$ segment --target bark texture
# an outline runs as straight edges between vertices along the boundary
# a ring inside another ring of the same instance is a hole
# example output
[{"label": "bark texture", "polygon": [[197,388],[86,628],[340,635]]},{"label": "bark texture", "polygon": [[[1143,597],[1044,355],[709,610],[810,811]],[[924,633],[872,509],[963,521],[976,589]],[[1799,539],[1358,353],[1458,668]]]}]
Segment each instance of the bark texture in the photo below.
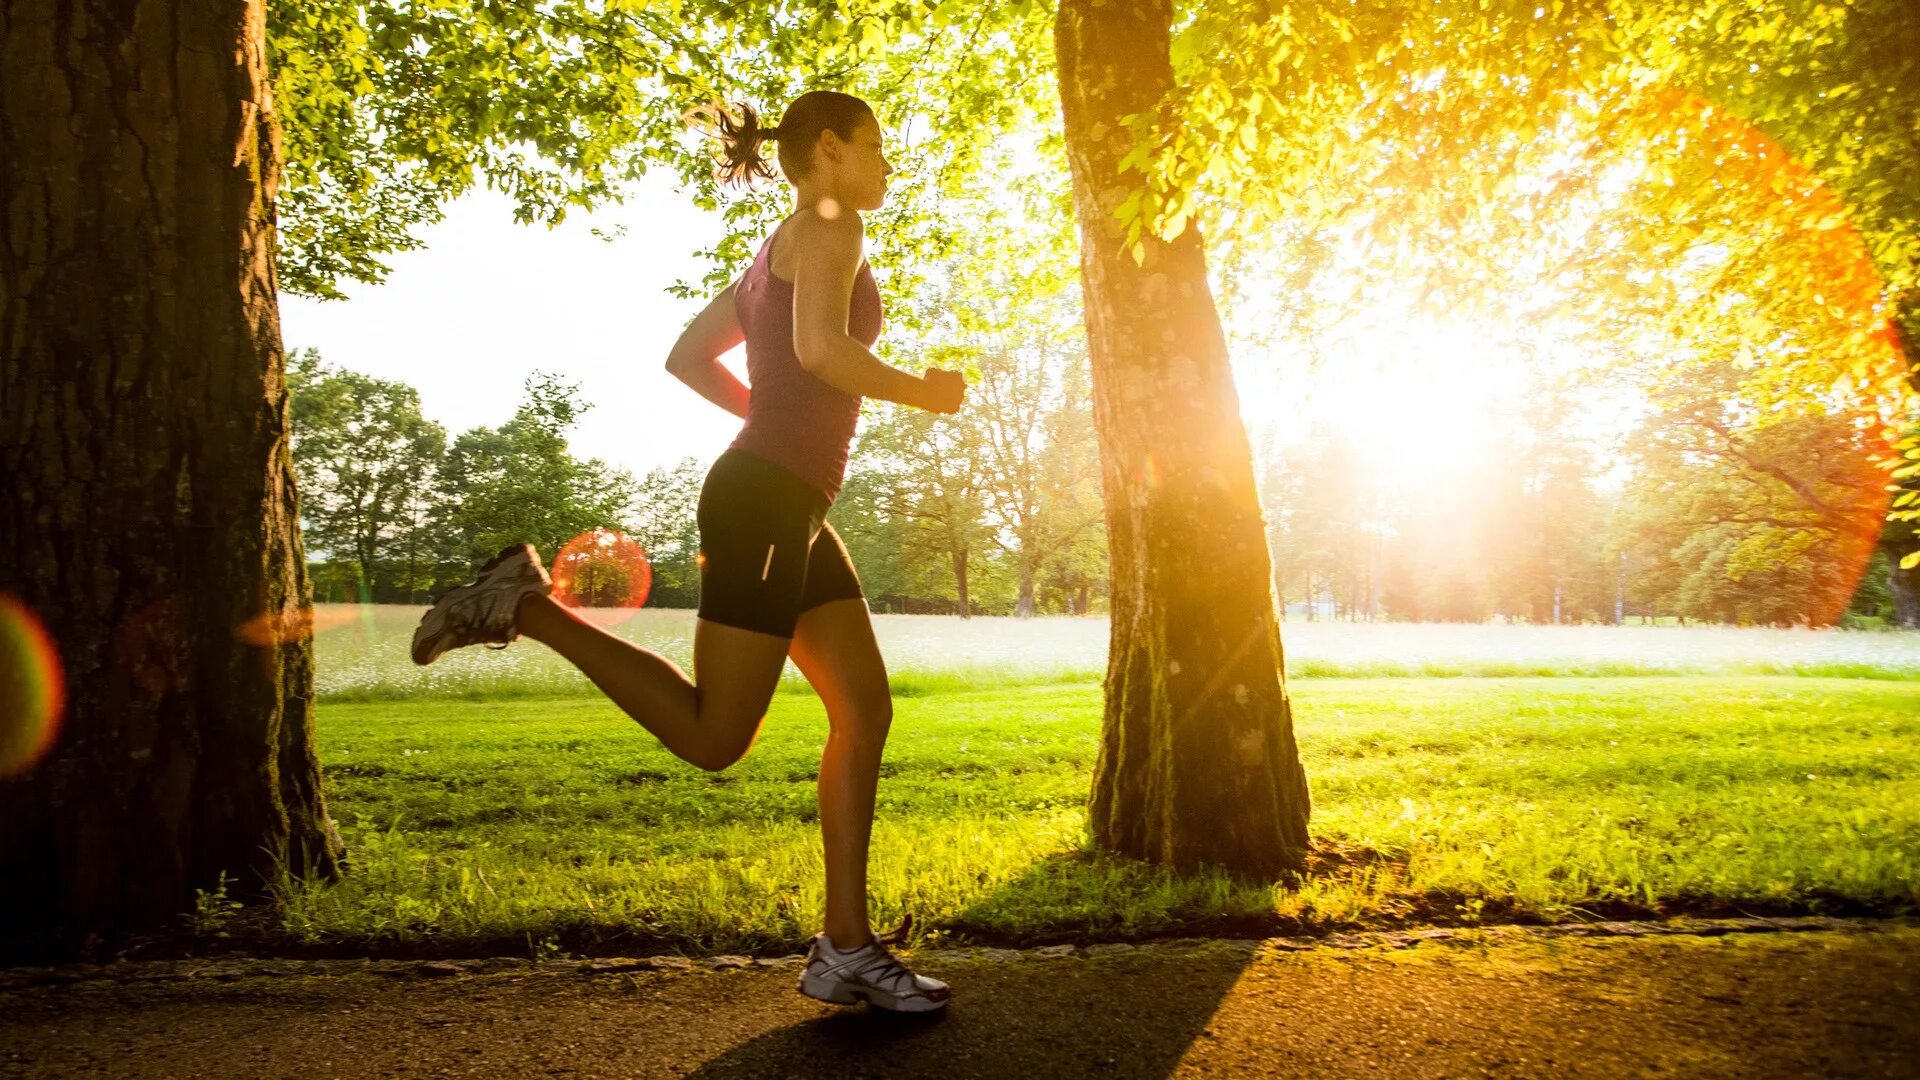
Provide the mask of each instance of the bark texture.
[{"label": "bark texture", "polygon": [[1300,868],[1308,841],[1309,796],[1293,733],[1262,513],[1200,238],[1192,228],[1170,243],[1148,237],[1141,265],[1126,250],[1115,210],[1143,177],[1118,168],[1131,143],[1121,118],[1150,111],[1171,85],[1168,0],[1061,0],[1056,21],[1056,49],[1068,154],[1082,242],[1081,266],[1110,551],[1112,631],[1103,732],[1089,811],[1095,841],[1108,849],[1185,868],[1210,864],[1262,877]]},{"label": "bark texture", "polygon": [[177,913],[224,874],[241,894],[269,878],[277,865],[332,876],[342,847],[323,805],[313,734],[311,649],[299,617],[310,605],[287,442],[287,404],[271,255],[278,146],[265,67],[261,0],[9,0],[0,10],[0,476],[0,588],[18,595],[46,624],[67,679],[68,703],[59,740],[39,766],[0,784],[0,906],[11,935],[48,927],[126,929]]}]

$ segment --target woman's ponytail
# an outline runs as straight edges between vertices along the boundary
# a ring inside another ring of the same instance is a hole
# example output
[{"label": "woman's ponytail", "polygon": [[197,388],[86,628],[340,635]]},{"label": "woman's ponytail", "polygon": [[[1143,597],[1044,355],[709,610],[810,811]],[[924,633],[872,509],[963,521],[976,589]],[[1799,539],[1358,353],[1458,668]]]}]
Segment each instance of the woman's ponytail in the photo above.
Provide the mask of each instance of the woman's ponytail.
[{"label": "woman's ponytail", "polygon": [[761,148],[770,140],[779,142],[779,166],[790,180],[802,179],[812,170],[811,154],[823,131],[832,130],[842,139],[852,139],[857,125],[875,119],[870,107],[858,97],[834,91],[808,91],[791,103],[778,125],[761,126],[759,113],[749,104],[716,102],[695,107],[684,116],[689,125],[720,142],[715,169],[716,178],[727,185],[750,186],[755,179],[774,177],[772,165]]},{"label": "woman's ponytail", "polygon": [[781,134],[778,125],[762,127],[758,112],[750,105],[741,101],[730,108],[721,102],[697,108],[688,114],[688,122],[720,140],[720,151],[715,171],[716,178],[725,185],[748,186],[757,178],[773,178],[773,168],[761,150],[764,143],[777,140]]}]

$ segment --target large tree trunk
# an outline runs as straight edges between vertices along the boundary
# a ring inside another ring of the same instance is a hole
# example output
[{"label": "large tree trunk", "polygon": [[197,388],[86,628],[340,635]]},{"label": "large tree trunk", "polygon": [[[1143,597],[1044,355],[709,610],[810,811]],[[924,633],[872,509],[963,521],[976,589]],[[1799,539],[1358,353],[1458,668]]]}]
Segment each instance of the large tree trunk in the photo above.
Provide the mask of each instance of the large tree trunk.
[{"label": "large tree trunk", "polygon": [[313,735],[311,650],[299,617],[310,605],[286,436],[287,412],[272,256],[278,146],[265,70],[262,3],[9,0],[0,19],[0,476],[0,585],[38,613],[57,648],[69,693],[63,728],[48,758],[0,786],[0,936],[29,935],[46,928],[125,929],[181,911],[225,872],[238,891],[252,891],[283,865],[292,872],[335,873],[341,845],[323,806]]},{"label": "large tree trunk", "polygon": [[1131,143],[1121,118],[1150,110],[1171,84],[1168,0],[1061,0],[1055,30],[1062,105],[1082,247],[1081,264],[1112,574],[1111,639],[1103,732],[1090,806],[1093,836],[1102,847],[1184,868],[1211,864],[1262,877],[1300,868],[1308,842],[1309,797],[1293,734],[1261,507],[1200,239],[1193,228],[1169,243],[1148,236],[1141,265],[1128,252],[1114,211],[1143,177],[1118,168]]}]

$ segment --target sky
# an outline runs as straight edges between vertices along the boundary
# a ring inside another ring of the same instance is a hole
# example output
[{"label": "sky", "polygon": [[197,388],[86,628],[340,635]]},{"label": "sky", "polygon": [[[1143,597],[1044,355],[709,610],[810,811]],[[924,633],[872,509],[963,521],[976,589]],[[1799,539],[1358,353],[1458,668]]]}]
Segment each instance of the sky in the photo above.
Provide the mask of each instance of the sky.
[{"label": "sky", "polygon": [[[569,439],[574,452],[642,472],[689,455],[710,461],[732,440],[740,421],[699,397],[663,369],[668,350],[702,301],[676,299],[664,290],[675,280],[697,280],[705,265],[691,253],[712,244],[723,233],[718,215],[697,209],[664,175],[642,179],[626,203],[572,216],[558,229],[513,223],[510,199],[488,191],[451,202],[444,220],[419,232],[425,248],[388,257],[391,274],[382,285],[347,284],[343,302],[281,296],[282,335],[288,349],[316,347],[330,365],[415,386],[425,415],[445,426],[450,439],[473,426],[496,426],[512,417],[528,373],[543,369],[576,383],[591,406]],[[593,234],[625,225],[626,233],[609,241]]]}]

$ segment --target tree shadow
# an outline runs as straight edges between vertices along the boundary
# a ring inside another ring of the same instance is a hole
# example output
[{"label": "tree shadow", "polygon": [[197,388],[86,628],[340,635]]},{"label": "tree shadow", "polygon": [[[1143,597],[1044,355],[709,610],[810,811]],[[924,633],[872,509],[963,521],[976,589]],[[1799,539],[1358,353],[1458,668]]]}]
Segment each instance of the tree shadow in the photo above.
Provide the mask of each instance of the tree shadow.
[{"label": "tree shadow", "polygon": [[[1302,871],[1275,881],[1239,878],[1219,870],[1185,873],[1115,854],[1088,850],[1061,852],[1036,861],[1015,880],[975,902],[944,926],[961,943],[1020,948],[1049,945],[1155,941],[1173,938],[1263,938],[1281,935],[1317,935],[1349,927],[1329,923],[1323,916],[1303,917],[1276,913],[1278,894],[1317,883],[1349,882],[1382,872],[1405,872],[1406,860],[1337,837],[1315,836]],[[1040,930],[1019,929],[1035,910],[1049,912]]]}]

